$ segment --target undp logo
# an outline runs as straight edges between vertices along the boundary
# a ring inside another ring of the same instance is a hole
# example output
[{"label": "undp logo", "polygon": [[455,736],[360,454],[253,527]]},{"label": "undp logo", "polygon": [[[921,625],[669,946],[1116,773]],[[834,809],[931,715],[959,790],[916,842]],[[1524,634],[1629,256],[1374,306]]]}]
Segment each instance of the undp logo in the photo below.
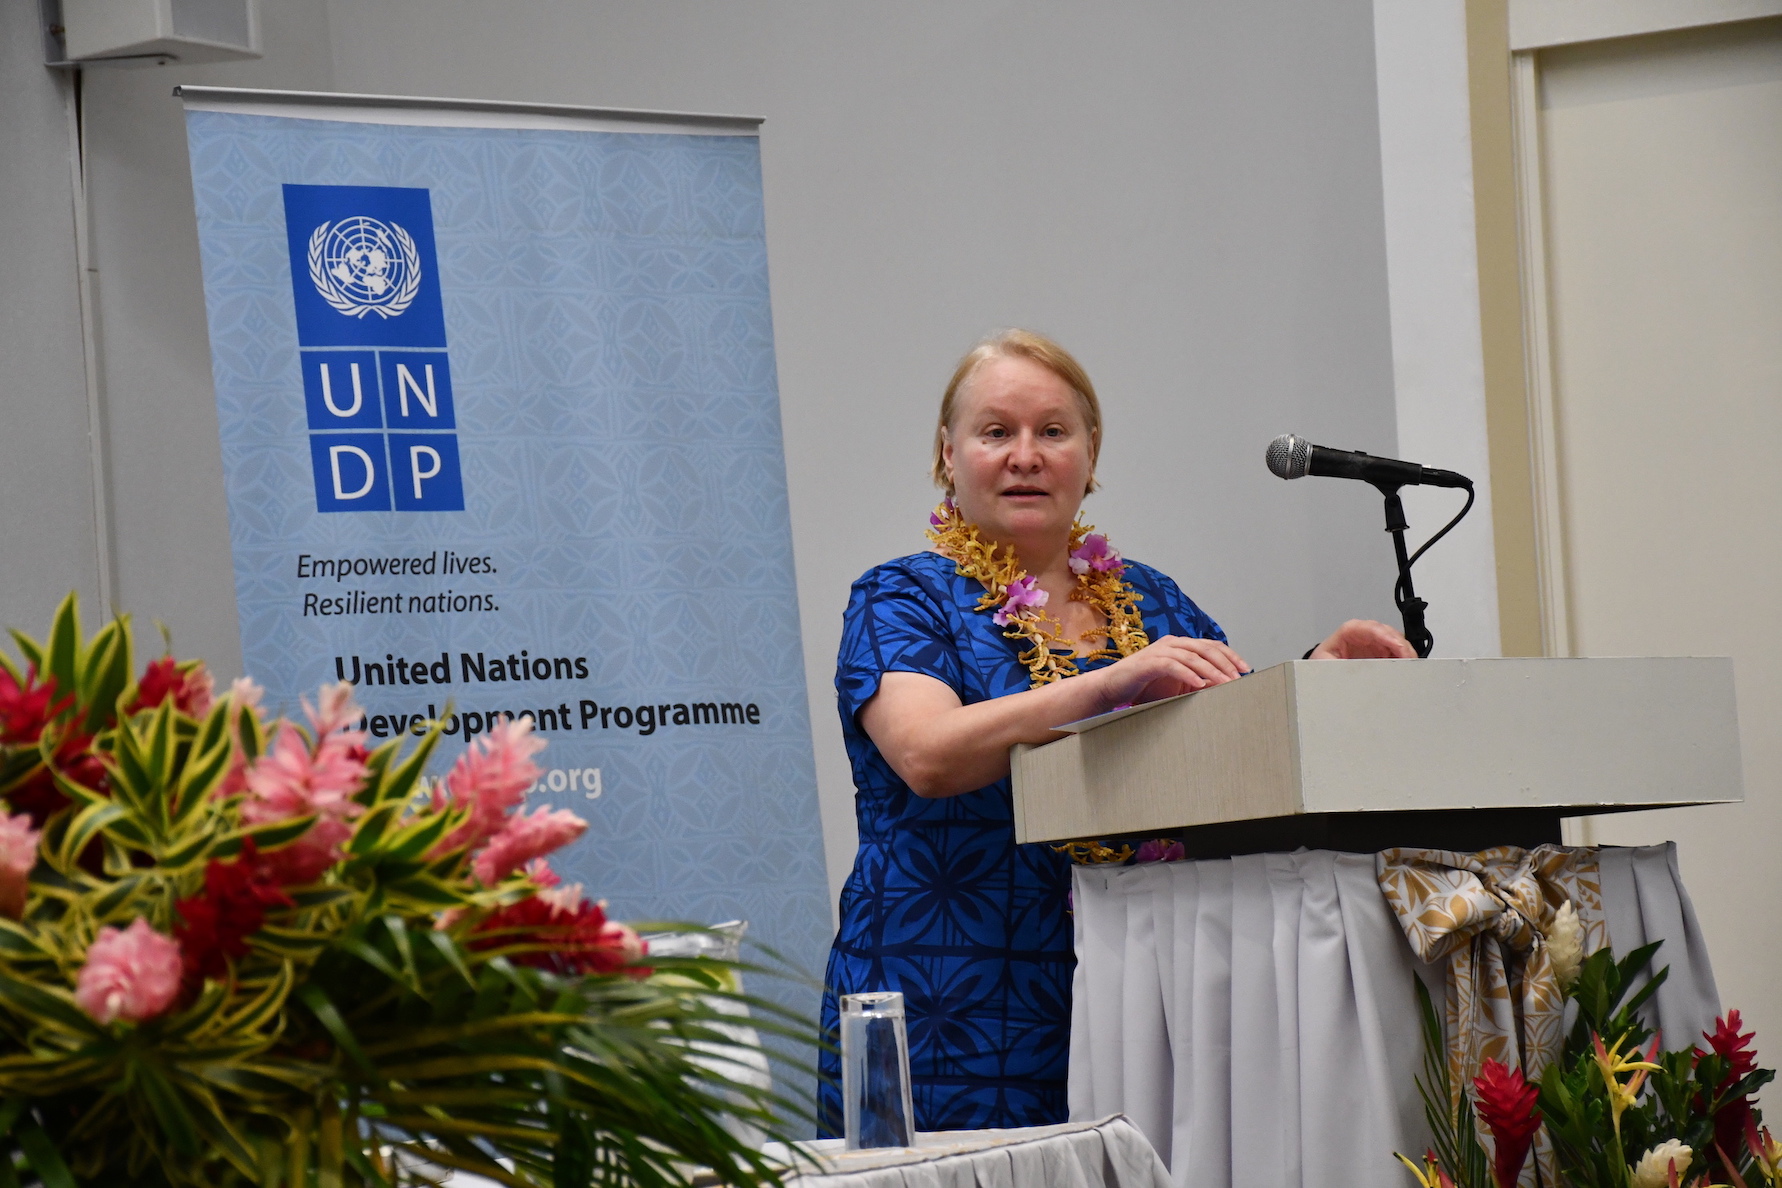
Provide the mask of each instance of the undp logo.
[{"label": "undp logo", "polygon": [[309,276],[322,298],[339,313],[359,318],[372,311],[388,319],[406,311],[418,293],[422,275],[419,253],[413,239],[403,227],[366,217],[353,217],[334,224],[321,223],[311,236],[308,254]]},{"label": "undp logo", "polygon": [[285,185],[283,190],[309,440],[317,505],[319,512],[462,511],[464,506],[451,371],[446,345],[428,190],[387,187]]}]

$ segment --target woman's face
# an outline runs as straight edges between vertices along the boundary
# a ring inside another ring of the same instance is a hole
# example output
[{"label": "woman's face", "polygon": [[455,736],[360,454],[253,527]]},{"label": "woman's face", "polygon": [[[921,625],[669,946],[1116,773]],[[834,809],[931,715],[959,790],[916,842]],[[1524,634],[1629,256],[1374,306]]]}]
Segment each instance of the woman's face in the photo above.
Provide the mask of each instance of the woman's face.
[{"label": "woman's face", "polygon": [[984,363],[970,376],[960,393],[942,452],[955,486],[955,498],[964,518],[978,526],[989,538],[1008,543],[1054,536],[1063,541],[1081,505],[1092,471],[1092,442],[1079,398],[1058,375],[1030,359],[1000,356]]}]

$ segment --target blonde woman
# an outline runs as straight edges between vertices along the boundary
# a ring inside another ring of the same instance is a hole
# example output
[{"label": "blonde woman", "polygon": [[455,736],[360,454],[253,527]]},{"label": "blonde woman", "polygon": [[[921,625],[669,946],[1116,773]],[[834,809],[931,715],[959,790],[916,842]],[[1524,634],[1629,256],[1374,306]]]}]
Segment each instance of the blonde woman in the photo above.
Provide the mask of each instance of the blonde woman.
[{"label": "blonde woman", "polygon": [[[943,397],[935,440],[934,477],[948,496],[929,519],[930,549],[878,565],[853,584],[835,682],[857,793],[859,855],[840,898],[840,925],[825,978],[824,1023],[833,1036],[839,994],[901,990],[908,1010],[916,1126],[928,1130],[1036,1125],[1064,1121],[1073,948],[1068,912],[1069,864],[1045,846],[1014,844],[1008,754],[1012,744],[1051,741],[1056,726],[1120,706],[1197,690],[1235,679],[1250,669],[1214,621],[1162,573],[1121,557],[1107,539],[1077,521],[1082,499],[1091,491],[1102,438],[1100,407],[1091,381],[1068,351],[1041,335],[1013,329],[978,344],[961,361]],[[1314,657],[1411,657],[1415,653],[1399,633],[1377,622],[1348,621],[1313,652]],[[831,1133],[840,1131],[839,1060],[825,1056],[824,1120]]]}]

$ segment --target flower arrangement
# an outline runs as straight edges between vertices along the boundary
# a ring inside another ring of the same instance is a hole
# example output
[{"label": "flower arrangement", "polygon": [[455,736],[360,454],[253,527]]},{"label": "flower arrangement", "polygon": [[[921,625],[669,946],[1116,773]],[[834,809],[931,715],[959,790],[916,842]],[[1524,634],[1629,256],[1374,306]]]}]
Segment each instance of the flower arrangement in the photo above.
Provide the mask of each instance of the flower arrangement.
[{"label": "flower arrangement", "polygon": [[1417,1083],[1436,1142],[1421,1166],[1398,1155],[1422,1188],[1508,1188],[1532,1182],[1527,1165],[1543,1131],[1550,1149],[1550,1163],[1543,1163],[1540,1182],[1570,1188],[1782,1188],[1782,1148],[1763,1127],[1752,1095],[1776,1075],[1758,1066],[1750,1032],[1742,1032],[1739,1011],[1729,1011],[1703,1039],[1707,1045],[1664,1051],[1659,1036],[1641,1022],[1639,1011],[1667,977],[1663,968],[1636,989],[1636,981],[1660,946],[1655,941],[1617,961],[1607,947],[1580,961],[1562,952],[1560,983],[1577,1016],[1560,1055],[1530,1083],[1520,1070],[1486,1059],[1466,1096],[1451,1093],[1440,1022],[1421,981],[1417,986],[1423,1013],[1426,1070]]},{"label": "flower arrangement", "polygon": [[[645,943],[551,871],[547,855],[587,829],[569,812],[519,807],[540,772],[532,758],[544,745],[523,718],[498,727],[465,752],[442,780],[424,777],[438,726],[402,755],[400,740],[369,751],[349,684],[323,688],[301,723],[267,717],[249,680],[218,696],[202,663],[160,657],[135,676],[127,618],[84,638],[71,594],[43,643],[14,632],[24,665],[0,659],[0,1184],[33,1175],[44,1184],[235,1185],[294,1188],[433,1183],[458,1168],[510,1185],[686,1185],[700,1166],[722,1169],[729,1184],[773,1183],[777,1174],[743,1138],[797,1105],[730,1075],[747,1067],[735,1044],[734,970],[705,959],[647,960]],[[744,998],[768,1033],[808,1041],[809,1029],[758,1000]]]}]

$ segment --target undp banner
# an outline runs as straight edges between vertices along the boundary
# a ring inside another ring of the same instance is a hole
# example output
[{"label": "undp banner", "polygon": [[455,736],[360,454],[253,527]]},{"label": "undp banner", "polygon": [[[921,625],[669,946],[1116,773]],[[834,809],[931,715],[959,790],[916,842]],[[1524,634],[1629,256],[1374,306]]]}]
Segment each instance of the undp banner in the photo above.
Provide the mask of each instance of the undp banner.
[{"label": "undp banner", "polygon": [[447,722],[438,773],[474,738],[508,716],[529,716],[549,743],[531,803],[576,811],[591,829],[553,864],[624,919],[749,920],[752,936],[817,972],[830,929],[799,632],[770,319],[758,144],[752,123],[593,115],[493,105],[317,106],[329,98],[184,88],[246,670],[287,713],[325,681],[352,680],[379,741]]}]

